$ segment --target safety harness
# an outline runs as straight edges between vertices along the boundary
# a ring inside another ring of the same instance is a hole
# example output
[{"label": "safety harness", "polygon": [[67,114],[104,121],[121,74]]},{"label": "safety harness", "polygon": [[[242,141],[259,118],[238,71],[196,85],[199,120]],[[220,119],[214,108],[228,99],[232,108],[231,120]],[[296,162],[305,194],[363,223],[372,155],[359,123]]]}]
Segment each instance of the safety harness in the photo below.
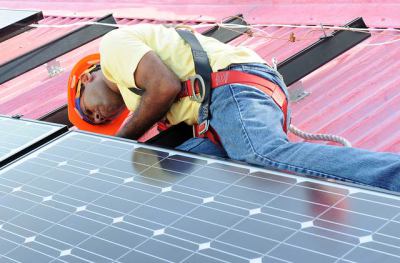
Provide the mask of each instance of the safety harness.
[{"label": "safety harness", "polygon": [[213,72],[210,65],[207,54],[204,50],[196,37],[191,31],[186,30],[176,29],[178,33],[191,48],[194,62],[196,75],[191,77],[183,83],[183,87],[181,91],[178,95],[178,99],[189,96],[191,100],[201,103],[199,120],[199,124],[194,125],[194,137],[206,137],[216,144],[220,144],[219,136],[210,125],[210,116],[211,90],[229,84],[240,84],[252,86],[269,95],[282,111],[284,116],[283,125],[283,129],[287,134],[287,124],[288,102],[285,94],[278,85],[268,80],[258,76],[240,71],[232,70]]}]

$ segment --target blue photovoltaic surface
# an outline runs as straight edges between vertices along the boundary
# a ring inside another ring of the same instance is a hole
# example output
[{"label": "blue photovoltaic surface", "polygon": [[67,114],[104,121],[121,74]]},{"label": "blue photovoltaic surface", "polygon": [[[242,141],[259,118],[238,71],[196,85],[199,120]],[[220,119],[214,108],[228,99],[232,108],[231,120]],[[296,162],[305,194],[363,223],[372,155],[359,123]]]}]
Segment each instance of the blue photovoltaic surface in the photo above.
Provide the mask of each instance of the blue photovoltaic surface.
[{"label": "blue photovoltaic surface", "polygon": [[10,157],[24,150],[28,147],[36,143],[45,138],[53,135],[58,132],[66,128],[65,126],[46,123],[44,122],[38,122],[11,118],[0,115],[0,163],[0,167],[5,164],[5,160]]},{"label": "blue photovoltaic surface", "polygon": [[399,197],[370,191],[261,169],[157,148],[122,140],[76,132],[70,132],[0,171],[0,262],[241,262],[400,262],[400,202]]}]

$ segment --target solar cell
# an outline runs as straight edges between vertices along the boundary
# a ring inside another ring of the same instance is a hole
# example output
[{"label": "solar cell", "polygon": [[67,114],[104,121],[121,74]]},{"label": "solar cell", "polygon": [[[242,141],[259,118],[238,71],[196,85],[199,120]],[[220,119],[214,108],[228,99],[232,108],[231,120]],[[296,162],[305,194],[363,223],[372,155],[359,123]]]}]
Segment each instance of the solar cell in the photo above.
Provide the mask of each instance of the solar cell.
[{"label": "solar cell", "polygon": [[32,121],[28,120],[16,119],[0,115],[0,167],[4,166],[7,163],[18,157],[29,150],[42,144],[67,130],[66,126],[51,124],[49,123]]},{"label": "solar cell", "polygon": [[281,173],[222,160],[153,147],[125,140],[73,131],[66,134],[8,166],[0,172],[0,262],[7,262],[258,262],[400,262],[400,201],[398,196],[376,192],[365,189]]}]

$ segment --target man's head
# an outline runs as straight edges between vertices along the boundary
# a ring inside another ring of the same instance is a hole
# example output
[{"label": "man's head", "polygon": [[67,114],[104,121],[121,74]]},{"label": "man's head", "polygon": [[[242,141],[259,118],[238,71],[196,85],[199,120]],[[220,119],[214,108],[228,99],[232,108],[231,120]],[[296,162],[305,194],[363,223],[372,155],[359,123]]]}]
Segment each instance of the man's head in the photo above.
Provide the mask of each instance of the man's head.
[{"label": "man's head", "polygon": [[70,122],[79,129],[107,135],[115,135],[123,123],[130,112],[126,107],[116,86],[105,79],[99,65],[101,56],[97,53],[85,56],[77,62],[71,71],[68,81],[68,115]]},{"label": "man's head", "polygon": [[110,121],[120,114],[124,107],[124,103],[120,94],[116,93],[109,87],[101,70],[99,65],[95,65],[88,71],[82,74],[78,83],[80,87],[76,101],[76,107],[84,119],[85,120],[93,124],[101,124]]}]

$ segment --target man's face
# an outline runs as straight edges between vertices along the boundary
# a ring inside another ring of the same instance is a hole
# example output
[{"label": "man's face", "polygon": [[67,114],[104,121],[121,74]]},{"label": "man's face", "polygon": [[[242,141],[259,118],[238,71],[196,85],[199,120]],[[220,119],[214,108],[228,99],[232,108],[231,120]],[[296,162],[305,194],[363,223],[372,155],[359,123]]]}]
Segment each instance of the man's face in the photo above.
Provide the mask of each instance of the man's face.
[{"label": "man's face", "polygon": [[82,111],[91,122],[95,124],[99,124],[104,123],[113,119],[119,115],[124,108],[124,104],[121,95],[114,92],[109,88],[103,78],[101,71],[96,71],[87,76],[82,81],[85,86],[82,95],[81,93],[80,106]]}]

